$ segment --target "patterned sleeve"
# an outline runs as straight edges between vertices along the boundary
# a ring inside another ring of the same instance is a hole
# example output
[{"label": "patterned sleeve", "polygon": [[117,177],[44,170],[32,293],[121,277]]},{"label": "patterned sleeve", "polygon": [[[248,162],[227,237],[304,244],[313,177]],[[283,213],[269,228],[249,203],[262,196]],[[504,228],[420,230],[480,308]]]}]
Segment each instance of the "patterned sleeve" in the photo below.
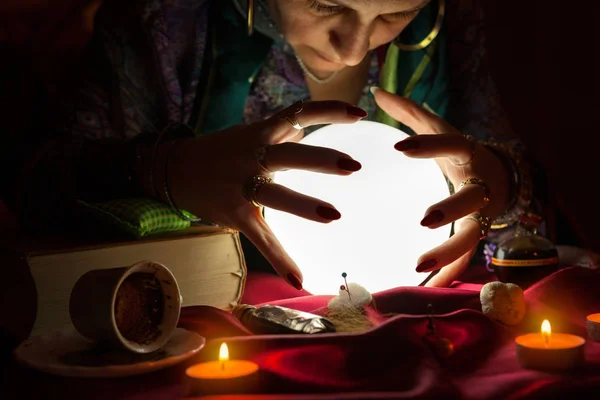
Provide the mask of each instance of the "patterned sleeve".
[{"label": "patterned sleeve", "polygon": [[91,140],[75,130],[70,132],[55,131],[54,137],[35,149],[26,150],[24,163],[17,178],[13,202],[22,224],[27,229],[32,230],[59,229],[66,226],[73,220],[76,200],[97,201],[129,197],[141,193],[137,180],[136,160],[142,146],[136,142],[107,137]]},{"label": "patterned sleeve", "polygon": [[[153,150],[161,140],[174,139],[170,133],[182,134],[190,132],[170,132],[168,121],[182,121],[183,110],[190,115],[202,63],[208,16],[213,2],[209,0],[138,0],[130,2],[105,1],[95,18],[94,33],[86,48],[74,89],[50,102],[54,109],[49,112],[55,119],[47,123],[49,134],[37,149],[27,149],[27,161],[17,181],[14,202],[21,217],[28,226],[60,224],[72,217],[76,200],[95,202],[154,195],[149,172]],[[176,71],[181,71],[187,82],[186,91],[182,90]]]},{"label": "patterned sleeve", "polygon": [[43,102],[49,117],[36,132],[24,132],[30,145],[19,147],[22,164],[15,173],[14,186],[9,201],[17,213],[23,226],[29,230],[61,229],[74,218],[75,200],[99,201],[133,196],[140,193],[140,188],[135,179],[138,155],[147,144],[142,145],[142,138],[128,141],[119,130],[120,122],[119,97],[115,95],[115,82],[102,45],[93,38],[82,53],[84,61],[80,64],[77,76],[71,77],[78,82],[60,88],[55,95]]}]

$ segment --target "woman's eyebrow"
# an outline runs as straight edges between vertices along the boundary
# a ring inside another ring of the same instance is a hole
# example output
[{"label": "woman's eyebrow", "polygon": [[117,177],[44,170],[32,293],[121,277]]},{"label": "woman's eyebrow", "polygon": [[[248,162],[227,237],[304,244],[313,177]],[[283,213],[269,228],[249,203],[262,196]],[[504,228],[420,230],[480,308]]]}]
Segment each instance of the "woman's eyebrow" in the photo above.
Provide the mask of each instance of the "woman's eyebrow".
[{"label": "woman's eyebrow", "polygon": [[[415,7],[406,10],[402,10],[402,12],[414,12],[420,10],[428,5],[432,0],[425,0]],[[326,0],[327,2],[332,3],[339,6],[349,7],[353,1],[345,0]],[[406,3],[406,0],[386,0],[385,3],[397,3],[401,4]],[[354,2],[363,3],[369,3],[374,0],[354,0]]]},{"label": "woman's eyebrow", "polygon": [[405,11],[407,12],[411,12],[418,11],[426,7],[431,1],[432,0],[424,0],[421,4],[411,9],[407,10]]}]

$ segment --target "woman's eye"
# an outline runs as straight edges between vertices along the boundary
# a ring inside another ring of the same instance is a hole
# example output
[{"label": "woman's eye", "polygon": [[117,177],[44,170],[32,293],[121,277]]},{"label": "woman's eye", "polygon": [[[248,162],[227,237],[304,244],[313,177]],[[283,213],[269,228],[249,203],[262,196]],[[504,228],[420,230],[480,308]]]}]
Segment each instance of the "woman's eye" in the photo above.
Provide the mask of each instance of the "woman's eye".
[{"label": "woman's eye", "polygon": [[[335,6],[322,3],[316,0],[310,0],[309,7],[314,10],[317,14],[324,15],[332,15],[340,13],[346,8],[342,6]],[[411,19],[418,14],[419,10],[412,11],[406,11],[394,13],[386,14],[382,15],[381,18],[387,21],[392,22],[407,20]]]},{"label": "woman's eye", "polygon": [[418,14],[419,10],[414,10],[416,11],[403,12],[399,12],[391,14],[388,14],[382,15],[382,18],[387,21],[391,22],[395,22],[400,21],[409,20],[416,16]]},{"label": "woman's eye", "polygon": [[310,8],[317,12],[318,14],[325,15],[331,15],[339,13],[345,8],[342,6],[333,6],[324,4],[319,2],[315,0],[311,0],[309,4]]}]

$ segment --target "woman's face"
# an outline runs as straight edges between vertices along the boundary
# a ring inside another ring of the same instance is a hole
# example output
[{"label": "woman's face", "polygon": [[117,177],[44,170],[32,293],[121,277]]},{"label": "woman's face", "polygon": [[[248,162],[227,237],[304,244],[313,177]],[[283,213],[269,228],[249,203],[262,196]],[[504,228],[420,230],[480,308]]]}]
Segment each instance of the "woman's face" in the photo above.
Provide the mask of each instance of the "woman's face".
[{"label": "woman's face", "polygon": [[430,0],[270,0],[270,4],[277,22],[287,41],[294,48],[296,53],[313,72],[327,74],[341,69],[347,66],[354,66],[360,63],[369,51],[393,40],[416,16],[419,10],[428,4]]}]

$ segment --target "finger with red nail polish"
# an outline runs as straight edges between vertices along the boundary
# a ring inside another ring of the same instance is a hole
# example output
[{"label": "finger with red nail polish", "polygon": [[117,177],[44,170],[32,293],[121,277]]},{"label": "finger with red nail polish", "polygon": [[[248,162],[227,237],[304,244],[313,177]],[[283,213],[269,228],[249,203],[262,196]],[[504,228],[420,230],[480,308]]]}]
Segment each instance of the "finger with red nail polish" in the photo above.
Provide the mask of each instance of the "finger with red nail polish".
[{"label": "finger with red nail polish", "polygon": [[341,214],[335,209],[330,207],[320,206],[316,208],[316,213],[321,217],[328,220],[338,220],[341,218]]},{"label": "finger with red nail polish", "polygon": [[362,119],[367,117],[368,113],[364,110],[358,107],[353,106],[349,106],[348,105],[347,110],[348,115],[361,118]]},{"label": "finger with red nail polish", "polygon": [[429,259],[419,264],[416,268],[416,272],[430,272],[435,270],[438,263],[437,260],[433,259]]},{"label": "finger with red nail polish", "polygon": [[444,219],[444,215],[445,216],[443,212],[439,210],[434,210],[427,215],[423,218],[420,224],[425,227],[428,227],[434,224],[436,224],[440,222]]},{"label": "finger with red nail polish", "polygon": [[338,160],[337,165],[340,169],[347,171],[354,172],[359,171],[362,167],[362,166],[358,161],[351,159],[347,158],[343,158]]},{"label": "finger with red nail polish", "polygon": [[415,140],[411,140],[411,138],[409,138],[395,144],[394,148],[397,150],[402,152],[414,150],[418,149],[420,147],[420,143],[419,142]]},{"label": "finger with red nail polish", "polygon": [[299,278],[295,275],[291,273],[290,272],[287,276],[288,282],[295,288],[300,291],[300,290],[304,289],[303,288],[302,284]]}]

